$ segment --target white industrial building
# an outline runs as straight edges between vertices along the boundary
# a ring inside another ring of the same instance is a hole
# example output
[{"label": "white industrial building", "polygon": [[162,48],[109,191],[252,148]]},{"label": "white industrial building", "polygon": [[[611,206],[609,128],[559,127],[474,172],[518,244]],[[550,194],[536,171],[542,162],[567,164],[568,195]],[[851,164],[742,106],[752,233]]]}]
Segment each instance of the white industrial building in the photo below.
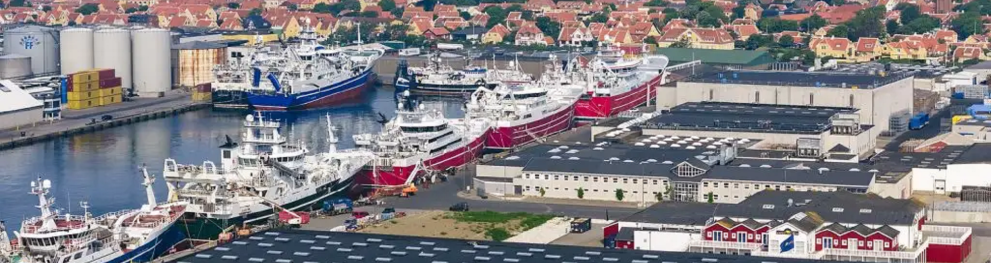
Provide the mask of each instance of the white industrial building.
[{"label": "white industrial building", "polygon": [[659,87],[657,93],[657,109],[666,110],[687,102],[727,102],[761,104],[803,106],[840,107],[859,109],[861,123],[877,126],[880,133],[889,129],[889,118],[894,115],[913,112],[913,77],[911,73],[876,74],[825,72],[794,72],[733,70],[700,74],[679,82],[675,85]]},{"label": "white industrial building", "polygon": [[24,90],[13,82],[9,80],[0,80],[0,130],[11,129],[32,125],[43,120],[43,103],[34,98],[30,93]]}]

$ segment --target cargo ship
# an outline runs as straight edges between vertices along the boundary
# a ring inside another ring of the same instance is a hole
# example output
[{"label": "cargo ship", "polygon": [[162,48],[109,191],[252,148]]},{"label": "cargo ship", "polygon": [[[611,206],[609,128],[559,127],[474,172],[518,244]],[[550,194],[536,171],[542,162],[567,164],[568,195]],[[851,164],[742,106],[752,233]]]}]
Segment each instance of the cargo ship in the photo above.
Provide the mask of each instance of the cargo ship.
[{"label": "cargo ship", "polygon": [[396,115],[392,120],[380,120],[384,125],[383,130],[376,134],[355,134],[353,138],[357,147],[374,152],[376,156],[375,160],[364,167],[355,182],[364,188],[385,188],[409,185],[432,174],[433,175],[475,161],[483,150],[485,141],[490,131],[490,122],[484,119],[446,119],[439,110],[426,108],[409,99],[409,91],[402,93]]},{"label": "cargo ship", "polygon": [[487,118],[492,120],[493,127],[486,140],[486,148],[499,150],[510,149],[566,130],[572,127],[572,122],[575,112],[574,108],[579,97],[583,91],[583,83],[579,76],[575,75],[570,71],[564,71],[555,62],[549,72],[545,73],[540,80],[532,83],[509,85],[501,85],[493,90],[482,88],[473,93],[468,102],[466,115],[476,118]]},{"label": "cargo ship", "polygon": [[667,57],[660,55],[643,56],[627,55],[621,50],[602,52],[586,65],[593,75],[593,80],[588,86],[585,94],[580,97],[575,108],[576,118],[586,120],[600,119],[610,117],[648,103],[656,97],[656,89],[662,82],[668,62]]},{"label": "cargo ship", "polygon": [[242,137],[239,143],[229,139],[221,148],[221,166],[217,167],[212,161],[206,161],[201,165],[183,165],[170,158],[164,161],[164,177],[168,183],[170,199],[190,203],[180,224],[190,238],[207,240],[218,239],[221,235],[246,224],[265,224],[279,211],[308,211],[310,207],[332,196],[345,194],[352,188],[355,174],[372,159],[372,153],[352,150],[340,151],[336,149],[337,138],[328,118],[328,151],[310,155],[305,145],[291,143],[279,133],[280,122],[266,120],[260,115],[246,115]]},{"label": "cargo ship", "polygon": [[527,83],[533,81],[533,77],[523,72],[519,65],[518,61],[511,61],[506,69],[501,69],[494,66],[490,68],[470,65],[460,71],[443,64],[439,55],[430,57],[426,67],[412,67],[404,60],[398,64],[394,82],[397,92],[408,90],[419,94],[442,95],[467,95],[480,88],[492,89],[501,84],[512,84]]},{"label": "cargo ship", "polygon": [[157,204],[152,188],[154,178],[142,169],[145,178],[143,185],[149,202],[139,209],[118,211],[94,217],[89,214],[87,202],[79,203],[84,210],[82,215],[61,214],[52,210],[53,200],[47,196],[52,186],[50,181],[40,179],[31,183],[31,193],[38,196],[41,215],[23,221],[20,231],[15,232],[18,247],[5,255],[11,255],[11,262],[38,263],[58,262],[63,263],[107,263],[148,262],[166,253],[185,238],[183,233],[174,226],[185,210],[185,202]]}]

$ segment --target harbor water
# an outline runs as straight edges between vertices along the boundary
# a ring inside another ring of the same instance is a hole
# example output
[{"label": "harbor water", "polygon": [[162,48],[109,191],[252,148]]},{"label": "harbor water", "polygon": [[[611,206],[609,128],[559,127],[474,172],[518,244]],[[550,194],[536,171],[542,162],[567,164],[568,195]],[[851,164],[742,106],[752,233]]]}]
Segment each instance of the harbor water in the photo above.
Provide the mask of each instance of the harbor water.
[{"label": "harbor water", "polygon": [[[162,118],[33,144],[0,152],[0,200],[4,200],[4,205],[0,207],[0,218],[6,222],[9,229],[17,230],[22,219],[39,215],[37,198],[29,194],[30,182],[39,177],[51,180],[53,185],[50,196],[55,198],[55,207],[63,213],[82,214],[81,201],[89,202],[91,214],[97,215],[118,210],[139,208],[145,199],[139,167],[146,164],[149,171],[157,177],[155,187],[158,200],[166,200],[167,188],[161,174],[164,159],[173,158],[183,164],[200,164],[207,159],[219,163],[219,146],[226,142],[225,135],[235,140],[239,139],[240,126],[247,112],[219,111],[204,109],[166,118]],[[294,141],[305,143],[313,153],[327,150],[326,116],[330,116],[334,126],[338,128],[339,148],[353,147],[352,133],[378,132],[381,128],[379,113],[391,119],[397,106],[393,89],[380,87],[370,90],[362,97],[347,104],[332,108],[287,114],[263,114],[265,118],[280,119],[283,123],[282,133]],[[459,98],[418,98],[424,107],[441,109],[448,118],[463,118],[463,100]]]}]

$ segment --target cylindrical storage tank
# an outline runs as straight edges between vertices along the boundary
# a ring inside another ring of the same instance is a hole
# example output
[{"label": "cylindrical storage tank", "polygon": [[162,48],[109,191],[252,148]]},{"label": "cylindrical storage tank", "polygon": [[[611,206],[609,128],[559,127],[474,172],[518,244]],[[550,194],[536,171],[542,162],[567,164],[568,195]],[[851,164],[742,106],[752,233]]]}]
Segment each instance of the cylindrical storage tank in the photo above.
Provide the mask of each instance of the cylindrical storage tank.
[{"label": "cylindrical storage tank", "polygon": [[153,28],[138,30],[133,32],[133,40],[132,45],[134,49],[133,63],[135,67],[133,83],[136,91],[139,96],[146,97],[159,97],[163,96],[165,92],[171,90],[171,73],[170,68],[171,38],[168,30]]},{"label": "cylindrical storage tank", "polygon": [[125,91],[133,87],[131,84],[132,77],[131,42],[131,31],[125,29],[113,28],[105,28],[96,30],[93,37],[94,59],[93,67],[103,69],[114,69],[116,76],[122,79],[122,87]]},{"label": "cylindrical storage tank", "polygon": [[92,29],[86,28],[71,28],[60,31],[60,47],[61,69],[61,74],[66,75],[77,72],[94,68],[94,33]]},{"label": "cylindrical storage tank", "polygon": [[58,31],[52,28],[33,25],[19,26],[21,27],[12,28],[4,32],[4,54],[15,54],[27,56],[31,58],[32,68],[32,72],[36,74],[59,74]]},{"label": "cylindrical storage tank", "polygon": [[8,55],[0,56],[0,79],[6,79],[27,77],[32,75],[31,62],[31,57],[15,54],[10,54]]}]

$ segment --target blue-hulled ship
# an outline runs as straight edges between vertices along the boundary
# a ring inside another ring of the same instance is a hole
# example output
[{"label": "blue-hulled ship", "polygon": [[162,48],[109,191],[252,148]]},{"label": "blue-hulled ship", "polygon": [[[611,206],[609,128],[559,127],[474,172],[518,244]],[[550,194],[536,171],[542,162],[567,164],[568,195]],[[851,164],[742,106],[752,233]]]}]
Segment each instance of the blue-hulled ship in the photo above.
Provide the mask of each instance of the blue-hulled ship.
[{"label": "blue-hulled ship", "polygon": [[268,60],[251,68],[251,80],[247,89],[246,96],[248,107],[263,111],[283,111],[307,109],[332,106],[359,96],[373,83],[374,77],[373,68],[376,61],[384,54],[384,50],[362,48],[360,37],[357,46],[329,49],[319,44],[313,31],[305,28],[300,36],[300,43],[285,48],[280,59]]}]

